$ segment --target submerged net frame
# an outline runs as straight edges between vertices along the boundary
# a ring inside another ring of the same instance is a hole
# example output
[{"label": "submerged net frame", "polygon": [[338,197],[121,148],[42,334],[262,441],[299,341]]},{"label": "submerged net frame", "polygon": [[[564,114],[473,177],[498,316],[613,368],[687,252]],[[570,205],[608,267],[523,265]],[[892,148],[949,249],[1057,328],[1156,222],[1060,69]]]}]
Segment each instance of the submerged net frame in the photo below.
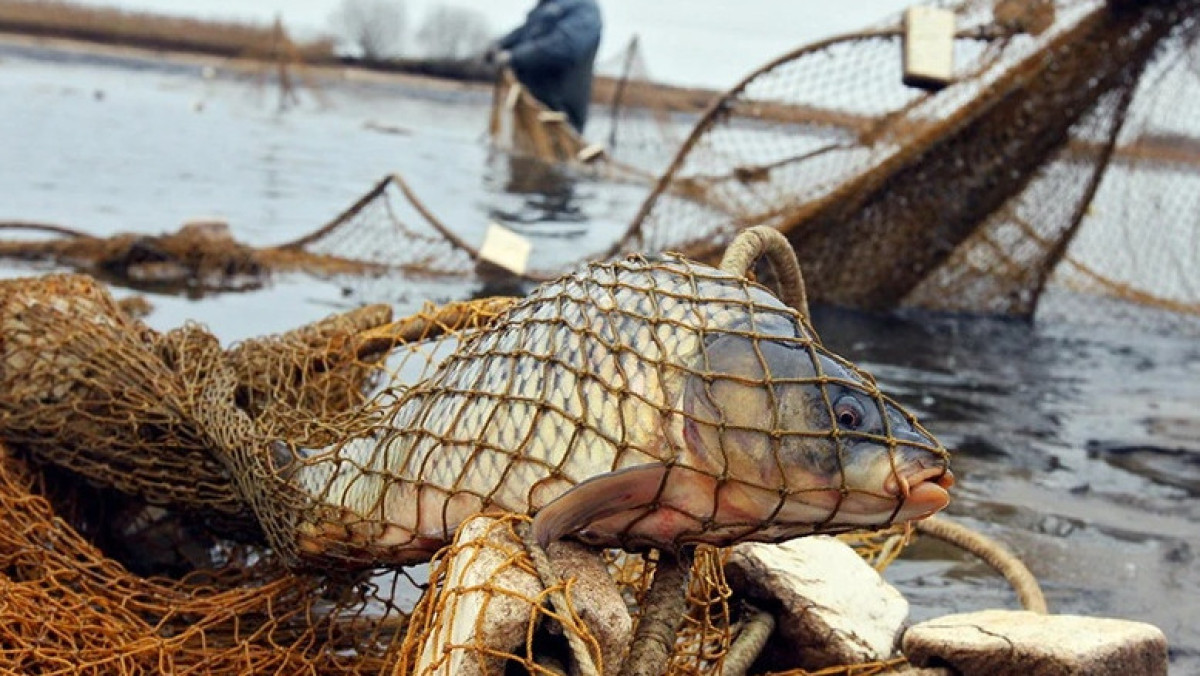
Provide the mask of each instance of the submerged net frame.
[{"label": "submerged net frame", "polygon": [[24,233],[26,238],[0,242],[0,257],[36,263],[46,262],[67,266],[119,285],[154,292],[186,292],[194,295],[255,289],[267,284],[273,274],[296,271],[345,282],[367,297],[374,281],[392,293],[380,292],[381,300],[395,294],[396,280],[461,278],[478,261],[478,249],[457,236],[454,231],[434,215],[398,174],[386,175],[354,203],[325,224],[298,239],[275,246],[256,248],[234,240],[225,222],[197,222],[185,224],[176,232],[159,235],[124,233],[103,238],[56,224],[25,222],[0,222],[0,230]]}]

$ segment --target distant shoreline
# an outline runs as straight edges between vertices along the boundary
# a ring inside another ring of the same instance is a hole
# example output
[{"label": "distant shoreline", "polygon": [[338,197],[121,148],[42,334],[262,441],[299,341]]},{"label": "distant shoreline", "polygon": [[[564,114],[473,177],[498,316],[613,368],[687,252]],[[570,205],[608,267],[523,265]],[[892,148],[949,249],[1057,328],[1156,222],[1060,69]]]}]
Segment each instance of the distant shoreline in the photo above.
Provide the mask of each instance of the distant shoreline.
[{"label": "distant shoreline", "polygon": [[[385,64],[365,64],[359,61],[331,59],[315,63],[305,62],[294,64],[308,74],[327,80],[400,85],[433,92],[470,91],[483,94],[494,86],[491,78],[463,76],[431,59],[426,61],[412,59]],[[197,51],[137,46],[110,40],[101,41],[9,31],[0,26],[0,44],[45,48],[118,58],[167,61],[173,64],[252,70],[271,62],[260,58],[220,55],[211,51]],[[619,98],[624,106],[649,108],[675,113],[700,114],[719,94],[712,90],[678,87],[642,81],[628,81]],[[1200,140],[1168,133],[1148,135],[1116,149],[1114,161],[1134,161],[1143,160],[1195,170],[1200,167]],[[594,105],[610,105],[620,82],[614,78],[597,76],[593,90]],[[854,115],[822,115],[815,109],[805,113],[813,121],[853,128],[858,121]],[[1070,149],[1080,152],[1092,151],[1089,143],[1075,141]]]},{"label": "distant shoreline", "polygon": [[[153,61],[163,61],[179,65],[201,67],[249,69],[262,66],[265,62],[254,58],[222,56],[207,52],[152,48],[55,36],[33,35],[0,30],[0,44],[41,48],[91,55]],[[334,63],[317,64],[297,64],[322,79],[348,79],[402,84],[433,89],[460,90],[464,87],[484,91],[490,88],[490,84],[478,81],[461,80],[389,70],[378,70]]]},{"label": "distant shoreline", "polygon": [[[59,2],[36,2],[29,0],[0,0],[0,40],[94,53],[170,59],[218,67],[232,63],[251,66],[269,63],[316,74],[361,80],[395,81],[438,89],[453,85],[489,87],[496,81],[496,69],[475,59],[401,58],[370,61],[337,55],[332,38],[292,42],[282,24],[269,25],[212,21]],[[601,106],[617,99],[626,107],[651,107],[662,112],[701,113],[719,95],[718,91],[669,85],[633,79],[622,82],[619,78],[596,76],[593,88],[593,101]]]}]

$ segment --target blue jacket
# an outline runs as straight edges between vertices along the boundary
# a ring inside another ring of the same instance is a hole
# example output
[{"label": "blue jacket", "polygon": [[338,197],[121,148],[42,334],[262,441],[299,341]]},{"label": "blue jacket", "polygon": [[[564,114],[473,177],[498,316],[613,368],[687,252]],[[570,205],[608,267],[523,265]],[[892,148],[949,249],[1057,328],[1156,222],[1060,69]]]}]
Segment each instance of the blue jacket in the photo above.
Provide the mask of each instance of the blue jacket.
[{"label": "blue jacket", "polygon": [[510,63],[517,76],[535,97],[552,109],[564,112],[574,127],[581,132],[586,122],[591,93],[593,67],[602,32],[602,20],[596,0],[541,0],[528,14],[525,23],[499,40],[498,45],[512,54]]}]

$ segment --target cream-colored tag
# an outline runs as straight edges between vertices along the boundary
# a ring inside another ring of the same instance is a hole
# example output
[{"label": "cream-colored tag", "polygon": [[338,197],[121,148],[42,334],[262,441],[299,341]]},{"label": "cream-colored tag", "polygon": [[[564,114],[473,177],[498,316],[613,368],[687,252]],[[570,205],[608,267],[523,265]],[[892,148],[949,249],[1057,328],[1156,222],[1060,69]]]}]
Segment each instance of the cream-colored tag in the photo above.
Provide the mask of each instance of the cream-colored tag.
[{"label": "cream-colored tag", "polygon": [[942,87],[952,82],[954,67],[955,14],[949,10],[931,7],[917,6],[906,10],[904,16],[903,81],[906,85],[935,89]]},{"label": "cream-colored tag", "polygon": [[490,223],[485,235],[484,241],[479,251],[479,258],[519,275],[525,274],[532,247],[530,241],[524,237],[495,223]]}]

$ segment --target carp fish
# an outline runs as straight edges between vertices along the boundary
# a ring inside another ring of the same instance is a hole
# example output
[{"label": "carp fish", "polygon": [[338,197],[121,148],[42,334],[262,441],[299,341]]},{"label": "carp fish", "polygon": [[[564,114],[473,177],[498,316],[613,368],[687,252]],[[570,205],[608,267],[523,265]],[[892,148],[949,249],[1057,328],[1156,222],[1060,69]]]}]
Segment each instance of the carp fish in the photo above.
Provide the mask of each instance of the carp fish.
[{"label": "carp fish", "polygon": [[401,394],[371,432],[318,453],[319,460],[300,469],[299,483],[320,502],[338,509],[338,523],[312,522],[302,529],[301,548],[317,552],[329,540],[380,552],[396,563],[422,561],[450,540],[461,521],[478,512],[499,511],[533,514],[532,530],[542,545],[569,535],[595,545],[634,548],[783,540],[807,534],[877,527],[927,517],[948,505],[948,452],[902,408],[881,394],[872,378],[823,347],[804,317],[754,282],[678,257],[636,258],[596,265],[536,288],[487,330],[472,334],[425,379]]}]

